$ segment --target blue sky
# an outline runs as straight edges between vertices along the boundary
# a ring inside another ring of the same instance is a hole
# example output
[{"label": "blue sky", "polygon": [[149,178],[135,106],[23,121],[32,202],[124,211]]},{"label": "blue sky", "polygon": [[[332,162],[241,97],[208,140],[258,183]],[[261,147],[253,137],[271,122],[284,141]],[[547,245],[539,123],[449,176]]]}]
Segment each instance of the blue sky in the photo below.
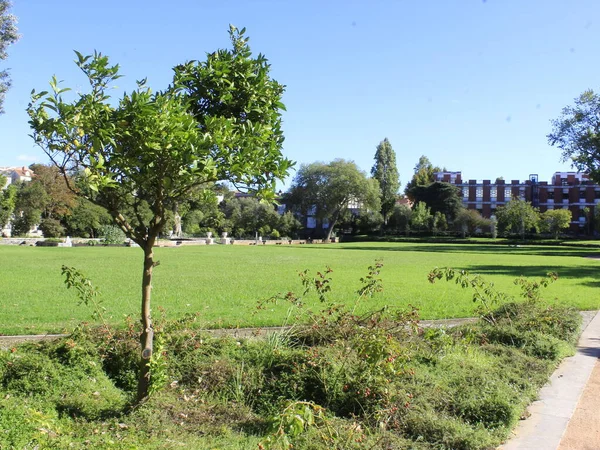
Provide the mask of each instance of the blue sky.
[{"label": "blue sky", "polygon": [[462,172],[466,179],[526,179],[531,172],[539,174],[541,180],[548,180],[555,171],[573,170],[560,160],[560,151],[546,144],[551,121],[585,89],[599,88],[600,1],[594,0],[523,0],[301,1],[270,0],[220,1],[179,0],[166,6],[165,1],[131,0],[92,2],[77,0],[13,0],[13,13],[18,16],[22,39],[9,49],[9,57],[0,67],[10,67],[14,85],[7,95],[4,115],[0,116],[0,166],[48,162],[29,137],[26,109],[31,89],[44,90],[53,74],[75,89],[85,89],[85,81],[73,62],[75,49],[85,54],[98,50],[120,64],[124,75],[115,94],[132,89],[136,79],[148,78],[150,86],[160,90],[170,82],[172,66],[190,59],[203,59],[206,53],[229,45],[227,31],[229,23],[246,28],[253,51],[265,54],[272,63],[272,76],[287,86],[284,101],[288,109],[284,115],[285,155],[301,164],[342,158],[354,160],[365,172],[371,169],[376,145],[387,136],[396,152],[402,185],[406,184],[420,155],[427,155],[434,164]]}]

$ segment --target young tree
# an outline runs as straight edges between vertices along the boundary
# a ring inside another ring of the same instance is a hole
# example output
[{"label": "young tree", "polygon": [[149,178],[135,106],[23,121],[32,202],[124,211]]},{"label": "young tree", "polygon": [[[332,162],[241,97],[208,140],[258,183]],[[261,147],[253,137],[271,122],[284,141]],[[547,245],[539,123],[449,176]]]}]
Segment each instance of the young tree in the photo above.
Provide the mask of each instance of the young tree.
[{"label": "young tree", "polygon": [[554,209],[552,210],[548,210],[540,215],[540,223],[543,230],[554,235],[557,240],[561,230],[569,228],[572,218],[572,214],[570,210],[566,209]]},{"label": "young tree", "polygon": [[78,94],[72,103],[65,101],[55,76],[51,82],[52,93],[34,93],[28,109],[34,139],[64,175],[71,173],[81,177],[82,189],[70,184],[77,194],[107,209],[114,221],[143,251],[141,318],[142,324],[140,365],[137,397],[140,402],[148,395],[151,375],[149,365],[153,349],[153,330],[150,307],[153,270],[159,264],[154,258],[153,248],[159,233],[164,231],[174,205],[186,199],[191,190],[206,183],[227,180],[240,187],[258,186],[260,193],[273,195],[275,180],[285,176],[292,163],[281,154],[283,135],[280,128],[283,86],[269,77],[269,65],[265,56],[252,57],[244,31],[230,26],[230,36],[233,48],[208,54],[205,62],[191,62],[175,68],[174,83],[165,90],[152,93],[143,79],[132,93],[124,95],[118,103],[110,101],[109,90],[111,83],[119,77],[118,66],[110,66],[108,58],[100,54],[85,57],[78,53],[77,63],[90,82],[90,92]]},{"label": "young tree", "polygon": [[379,182],[381,206],[381,213],[385,224],[387,224],[389,217],[395,205],[400,185],[399,176],[396,161],[396,155],[388,139],[386,138],[380,142],[376,149],[375,158],[375,163],[371,170],[371,175]]},{"label": "young tree", "polygon": [[333,230],[342,214],[351,207],[367,210],[380,210],[379,188],[377,180],[367,177],[365,173],[360,170],[353,161],[346,161],[342,159],[337,159],[327,164],[317,162],[300,167],[286,196],[286,203],[304,215],[312,208],[316,208],[316,215],[319,219],[328,221],[328,230],[326,240],[330,241]]},{"label": "young tree", "polygon": [[533,207],[530,202],[515,198],[497,209],[497,218],[499,228],[507,232],[512,232],[520,234],[522,239],[524,240],[526,232],[538,228],[539,220],[539,213],[538,209]]},{"label": "young tree", "polygon": [[[17,41],[19,37],[16,26],[17,21],[14,15],[9,13],[11,2],[8,0],[0,0],[0,60],[5,60],[7,57],[7,47]],[[11,84],[8,70],[6,69],[0,71],[0,114],[4,113],[3,106],[5,95]]]},{"label": "young tree", "polygon": [[414,206],[413,211],[411,218],[411,222],[412,228],[420,230],[427,231],[431,229],[433,220],[433,216],[431,213],[431,209],[423,202],[419,202]]},{"label": "young tree", "polygon": [[563,109],[561,117],[552,121],[553,131],[547,135],[549,144],[561,148],[563,161],[569,161],[579,170],[589,173],[591,179],[600,184],[600,96],[590,89],[584,92],[574,100],[574,106],[568,106]]}]

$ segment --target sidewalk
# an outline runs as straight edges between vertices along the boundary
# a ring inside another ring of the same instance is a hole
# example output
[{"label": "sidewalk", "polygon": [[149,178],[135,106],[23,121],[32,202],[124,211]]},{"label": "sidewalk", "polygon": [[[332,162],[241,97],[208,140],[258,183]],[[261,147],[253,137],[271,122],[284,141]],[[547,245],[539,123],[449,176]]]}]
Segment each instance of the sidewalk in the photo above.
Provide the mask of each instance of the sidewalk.
[{"label": "sidewalk", "polygon": [[600,386],[600,364],[597,360],[600,356],[600,311],[594,317],[581,335],[575,356],[565,359],[553,374],[548,384],[542,388],[538,400],[530,405],[528,409],[530,416],[519,424],[514,432],[514,436],[498,449],[501,450],[600,450]]}]

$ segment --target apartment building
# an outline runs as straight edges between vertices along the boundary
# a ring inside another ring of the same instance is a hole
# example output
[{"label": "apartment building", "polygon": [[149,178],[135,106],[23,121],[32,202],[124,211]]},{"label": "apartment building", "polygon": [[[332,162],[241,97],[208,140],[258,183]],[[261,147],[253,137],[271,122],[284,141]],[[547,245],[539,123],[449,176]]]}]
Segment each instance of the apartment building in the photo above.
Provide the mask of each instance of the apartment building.
[{"label": "apartment building", "polygon": [[555,172],[550,182],[540,181],[537,174],[529,174],[529,179],[524,181],[516,180],[506,181],[501,178],[494,180],[463,180],[461,172],[435,172],[436,181],[448,182],[461,188],[463,203],[466,208],[479,210],[483,217],[489,218],[495,214],[497,208],[505,204],[513,198],[518,198],[530,202],[542,212],[552,209],[569,209],[572,214],[572,219],[570,231],[578,233],[591,232],[590,228],[586,227],[588,218],[584,209],[589,209],[589,217],[593,217],[595,209],[600,202],[600,185],[596,184],[590,180],[587,174],[576,172]]}]

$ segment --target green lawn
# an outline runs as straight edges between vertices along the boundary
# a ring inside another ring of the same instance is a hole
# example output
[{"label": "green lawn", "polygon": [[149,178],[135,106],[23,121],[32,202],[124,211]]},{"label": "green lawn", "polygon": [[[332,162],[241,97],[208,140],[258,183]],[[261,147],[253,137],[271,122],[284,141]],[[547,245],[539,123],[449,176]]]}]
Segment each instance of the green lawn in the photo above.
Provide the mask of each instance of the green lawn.
[{"label": "green lawn", "polygon": [[[275,246],[208,246],[169,248],[158,248],[156,252],[161,265],[155,269],[153,305],[156,316],[160,305],[171,319],[187,313],[199,312],[203,326],[253,326],[281,324],[287,309],[282,306],[254,315],[256,301],[280,292],[293,291],[300,294],[302,290],[297,273],[305,268],[314,273],[328,265],[332,268],[332,301],[352,301],[368,266],[378,259],[383,259],[382,277],[385,290],[362,307],[372,309],[387,305],[419,307],[422,317],[427,319],[471,316],[474,308],[470,292],[447,282],[427,283],[427,273],[434,267],[450,266],[485,275],[501,290],[517,296],[519,291],[512,281],[520,275],[539,277],[550,271],[559,272],[560,280],[546,290],[543,296],[548,302],[572,305],[580,309],[599,309],[600,261],[585,257],[600,254],[599,249],[540,246],[523,246],[393,243],[372,243],[366,242],[329,245]],[[103,293],[102,298],[113,323],[120,324],[125,315],[139,313],[142,254],[140,248],[109,248],[99,247],[49,248],[0,246],[0,299],[0,334],[52,332],[61,331],[90,318],[90,309],[77,305],[76,295],[64,287],[60,269],[63,264],[76,267],[85,273]],[[319,302],[310,296],[309,303]]]}]

